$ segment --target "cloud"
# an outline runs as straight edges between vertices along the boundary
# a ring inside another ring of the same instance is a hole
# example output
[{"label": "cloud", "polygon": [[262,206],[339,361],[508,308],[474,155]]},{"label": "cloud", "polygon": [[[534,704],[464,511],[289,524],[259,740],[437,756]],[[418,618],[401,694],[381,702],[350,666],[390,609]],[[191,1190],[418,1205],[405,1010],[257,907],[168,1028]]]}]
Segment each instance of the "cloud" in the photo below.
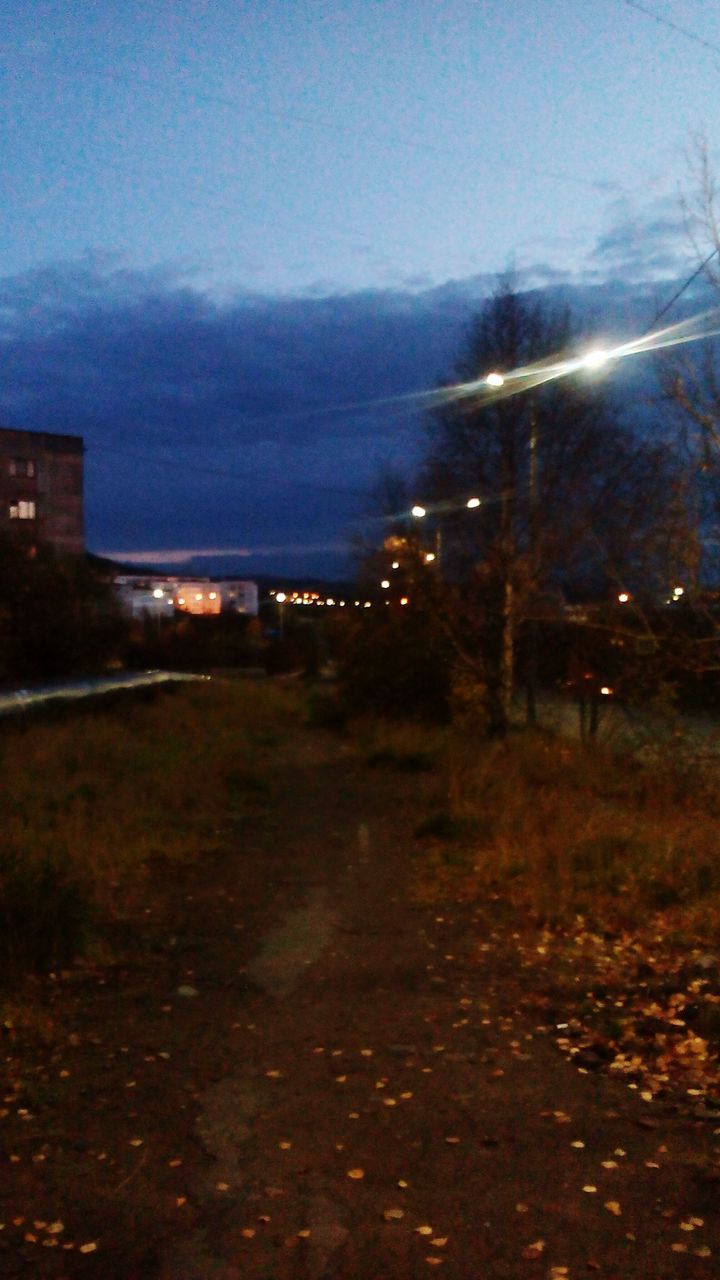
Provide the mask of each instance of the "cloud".
[{"label": "cloud", "polygon": [[[176,564],[197,556],[203,563],[240,561],[244,573],[274,571],[291,562],[299,573],[338,568],[351,535],[367,518],[372,488],[383,469],[411,469],[422,441],[423,402],[404,395],[428,390],[451,373],[466,337],[468,321],[498,282],[487,273],[425,289],[417,278],[402,288],[330,296],[268,297],[247,290],[213,296],[184,271],[165,263],[147,272],[133,271],[112,255],[93,254],[75,262],[55,263],[0,282],[0,420],[3,425],[81,434],[86,444],[86,510],[89,547],[115,547],[120,558]],[[579,307],[582,316],[621,317],[620,335],[632,336],[638,296],[647,311],[647,286],[631,284],[623,274],[607,285],[610,264],[626,262],[639,233],[626,210],[618,208],[587,269],[591,288],[582,288],[549,263],[538,261],[521,274],[524,283]],[[657,263],[672,252],[676,227],[666,210],[654,210],[633,263]]]},{"label": "cloud", "polygon": [[598,238],[588,257],[581,277],[601,282],[611,277],[623,279],[628,283],[645,282],[672,277],[687,271],[694,252],[688,241],[683,215],[676,201],[668,197],[657,199],[640,211],[627,199],[613,201],[608,208],[608,227]]}]

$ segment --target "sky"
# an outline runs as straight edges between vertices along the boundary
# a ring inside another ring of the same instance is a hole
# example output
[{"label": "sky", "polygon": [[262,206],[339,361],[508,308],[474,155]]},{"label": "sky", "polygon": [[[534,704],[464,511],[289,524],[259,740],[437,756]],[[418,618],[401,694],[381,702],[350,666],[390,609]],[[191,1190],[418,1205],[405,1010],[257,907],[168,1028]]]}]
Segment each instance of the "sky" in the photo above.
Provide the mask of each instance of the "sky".
[{"label": "sky", "polygon": [[692,271],[696,258],[683,224],[679,194],[690,183],[687,154],[694,133],[716,134],[720,81],[720,9],[697,0],[373,0],[77,0],[6,0],[0,15],[0,180],[4,186],[0,224],[0,422],[7,425],[78,433],[87,440],[87,544],[97,552],[179,558],[193,551],[203,564],[252,573],[330,571],[341,564],[379,468],[407,464],[418,447],[418,415],[343,407],[433,385],[453,363],[467,318],[509,265],[526,288],[568,287],[599,324],[627,325]]}]

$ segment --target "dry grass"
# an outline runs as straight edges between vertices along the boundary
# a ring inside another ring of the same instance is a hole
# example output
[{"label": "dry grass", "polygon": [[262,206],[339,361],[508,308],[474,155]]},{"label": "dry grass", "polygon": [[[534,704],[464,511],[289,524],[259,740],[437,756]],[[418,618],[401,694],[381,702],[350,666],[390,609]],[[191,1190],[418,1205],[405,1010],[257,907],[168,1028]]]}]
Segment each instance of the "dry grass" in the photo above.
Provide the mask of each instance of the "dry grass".
[{"label": "dry grass", "polygon": [[579,915],[603,927],[637,927],[662,914],[665,929],[676,929],[715,947],[720,916],[720,858],[717,851],[717,826],[720,813],[720,776],[699,781],[692,768],[674,769],[671,757],[649,764],[599,748],[592,751],[538,734],[519,734],[502,743],[488,743],[478,734],[473,740],[466,727],[447,735],[438,787],[430,810],[418,824],[418,834],[431,837],[427,854],[432,876],[444,871],[462,884],[467,894],[497,893],[541,922],[563,923]]},{"label": "dry grass", "polygon": [[72,958],[93,920],[101,918],[144,877],[150,864],[159,858],[175,862],[206,856],[221,847],[229,826],[268,792],[272,772],[271,757],[284,729],[299,715],[294,694],[283,688],[263,688],[263,693],[240,683],[215,682],[181,687],[146,700],[127,700],[108,708],[89,709],[46,722],[4,725],[0,745],[4,788],[0,805],[3,839],[0,851],[0,949],[7,967],[43,967]]}]

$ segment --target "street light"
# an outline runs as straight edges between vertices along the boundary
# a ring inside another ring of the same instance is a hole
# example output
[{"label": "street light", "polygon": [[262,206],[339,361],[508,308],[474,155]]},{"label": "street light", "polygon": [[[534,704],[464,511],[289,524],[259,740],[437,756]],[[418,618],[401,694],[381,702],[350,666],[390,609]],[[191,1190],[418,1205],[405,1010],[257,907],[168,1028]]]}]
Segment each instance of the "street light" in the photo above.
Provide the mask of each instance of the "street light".
[{"label": "street light", "polygon": [[479,507],[481,504],[481,500],[476,497],[472,497],[468,499],[466,505],[468,509],[473,509]]},{"label": "street light", "polygon": [[426,514],[426,508],[418,504],[417,504],[412,507],[411,512],[412,515],[417,518],[423,518]]},{"label": "street light", "polygon": [[505,383],[505,379],[503,375],[495,370],[486,375],[485,380],[485,384],[493,388],[501,388]]},{"label": "street light", "polygon": [[580,366],[587,369],[596,369],[602,367],[610,358],[610,353],[606,350],[599,348],[589,350],[580,359]]}]

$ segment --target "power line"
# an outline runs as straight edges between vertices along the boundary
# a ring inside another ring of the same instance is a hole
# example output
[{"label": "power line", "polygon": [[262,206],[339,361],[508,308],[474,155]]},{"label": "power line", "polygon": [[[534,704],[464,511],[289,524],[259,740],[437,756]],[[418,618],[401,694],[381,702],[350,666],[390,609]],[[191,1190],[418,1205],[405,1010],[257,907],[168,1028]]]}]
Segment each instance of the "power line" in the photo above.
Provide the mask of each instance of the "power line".
[{"label": "power line", "polygon": [[687,28],[666,17],[638,0],[624,0],[625,5],[636,10],[657,23],[665,26],[691,41],[698,44],[715,55],[720,55],[720,46],[708,40]]},{"label": "power line", "polygon": [[[267,106],[254,104],[248,114],[262,116],[279,123],[296,123],[346,136],[358,132],[339,121],[292,111],[278,111]],[[606,181],[584,179],[562,170],[544,168],[523,162],[514,163],[504,154],[501,162],[505,168],[519,168],[526,172],[589,189],[596,192],[606,190],[609,185]],[[437,156],[452,155],[450,150],[428,141],[418,133],[410,134],[385,129],[379,132],[373,130],[373,146],[384,141]],[[215,94],[189,87],[176,80],[173,85],[183,94],[196,101],[237,111],[246,109],[239,100],[228,96]],[[146,87],[153,83],[153,79],[92,67],[89,74],[136,89]]]},{"label": "power line", "polygon": [[714,248],[711,253],[707,256],[693,272],[690,276],[671,298],[656,314],[653,318],[649,327],[649,332],[653,329],[659,321],[671,308],[674,304],[686,291],[695,280],[705,269],[716,255],[720,252],[720,248]]}]

